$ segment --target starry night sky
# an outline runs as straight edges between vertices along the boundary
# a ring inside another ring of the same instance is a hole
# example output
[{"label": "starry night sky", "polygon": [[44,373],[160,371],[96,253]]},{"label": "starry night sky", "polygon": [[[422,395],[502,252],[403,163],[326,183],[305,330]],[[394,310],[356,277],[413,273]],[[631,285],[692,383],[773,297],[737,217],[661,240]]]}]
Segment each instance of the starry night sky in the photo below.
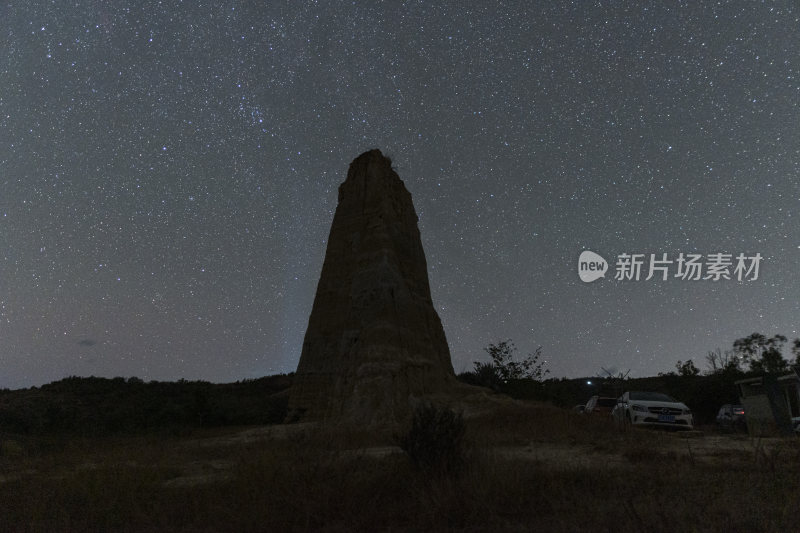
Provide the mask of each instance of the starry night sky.
[{"label": "starry night sky", "polygon": [[[46,2],[39,0],[0,3],[0,387],[21,388],[75,375],[137,376],[147,380],[200,379],[223,383],[296,369],[341,182],[353,157],[375,147],[391,158],[415,201],[435,306],[443,322],[457,372],[468,370],[490,342],[512,338],[523,355],[541,345],[552,376],[594,376],[604,368],[644,376],[674,369],[675,361],[691,358],[703,369],[705,353],[756,331],[795,338],[800,328],[800,10],[790,2],[295,2],[151,2],[102,1]],[[762,254],[758,280],[666,280],[615,281],[613,264],[621,253],[713,254]],[[586,284],[577,277],[578,256],[585,250],[597,252],[612,264],[605,278]]]}]

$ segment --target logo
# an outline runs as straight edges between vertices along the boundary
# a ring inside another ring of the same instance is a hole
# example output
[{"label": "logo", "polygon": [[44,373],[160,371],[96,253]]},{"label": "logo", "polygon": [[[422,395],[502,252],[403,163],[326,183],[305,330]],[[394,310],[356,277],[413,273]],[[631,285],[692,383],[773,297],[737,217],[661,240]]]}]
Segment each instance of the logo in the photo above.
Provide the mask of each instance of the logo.
[{"label": "logo", "polygon": [[583,282],[592,282],[604,276],[608,268],[608,263],[599,255],[588,250],[581,253],[578,262],[578,275]]}]

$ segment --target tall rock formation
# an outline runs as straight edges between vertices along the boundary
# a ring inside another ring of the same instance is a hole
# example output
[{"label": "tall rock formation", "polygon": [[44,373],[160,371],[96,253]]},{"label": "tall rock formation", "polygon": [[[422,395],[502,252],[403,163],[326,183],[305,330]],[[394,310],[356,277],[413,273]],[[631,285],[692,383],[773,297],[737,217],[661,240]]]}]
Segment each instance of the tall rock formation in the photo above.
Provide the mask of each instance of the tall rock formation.
[{"label": "tall rock formation", "polygon": [[426,262],[411,196],[391,166],[391,161],[377,149],[360,154],[350,165],[346,181],[339,187],[338,202],[331,229],[324,262],[297,370],[289,398],[289,420],[328,420],[345,419],[359,423],[376,424],[396,422],[408,417],[414,397],[446,391],[455,385],[454,373],[445,334],[431,299]]}]

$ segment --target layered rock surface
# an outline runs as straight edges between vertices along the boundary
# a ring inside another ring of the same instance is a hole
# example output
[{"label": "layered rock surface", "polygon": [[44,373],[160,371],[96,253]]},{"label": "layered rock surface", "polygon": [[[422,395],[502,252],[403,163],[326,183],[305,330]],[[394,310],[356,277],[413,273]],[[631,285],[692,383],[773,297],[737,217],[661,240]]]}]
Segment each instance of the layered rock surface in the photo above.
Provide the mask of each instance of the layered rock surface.
[{"label": "layered rock surface", "polygon": [[448,346],[440,320],[432,304],[426,262],[411,196],[391,166],[391,161],[377,149],[361,155],[351,163],[346,180],[339,188],[338,204],[331,228],[324,262],[289,401],[289,420],[328,420],[343,419],[368,424],[396,422],[407,418],[415,399],[429,394],[446,392],[456,385]]}]

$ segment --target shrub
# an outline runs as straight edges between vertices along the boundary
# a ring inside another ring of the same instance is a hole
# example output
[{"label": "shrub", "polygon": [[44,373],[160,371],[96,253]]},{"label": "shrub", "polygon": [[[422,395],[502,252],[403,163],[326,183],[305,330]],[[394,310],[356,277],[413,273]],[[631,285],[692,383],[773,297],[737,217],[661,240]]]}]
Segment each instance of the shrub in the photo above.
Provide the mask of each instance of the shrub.
[{"label": "shrub", "polygon": [[511,339],[494,344],[490,344],[485,350],[491,358],[491,362],[474,361],[474,371],[463,373],[458,377],[464,382],[489,388],[499,392],[508,393],[507,385],[510,381],[519,380],[528,380],[541,383],[550,370],[544,368],[546,361],[541,361],[542,353],[542,346],[538,347],[534,352],[527,355],[523,360],[516,361],[514,355],[517,350]]},{"label": "shrub", "polygon": [[465,424],[462,415],[446,408],[441,408],[429,403],[422,403],[414,410],[411,426],[408,432],[397,439],[399,445],[409,456],[415,465],[421,470],[429,474],[446,475],[457,473],[464,464],[464,444]]}]

